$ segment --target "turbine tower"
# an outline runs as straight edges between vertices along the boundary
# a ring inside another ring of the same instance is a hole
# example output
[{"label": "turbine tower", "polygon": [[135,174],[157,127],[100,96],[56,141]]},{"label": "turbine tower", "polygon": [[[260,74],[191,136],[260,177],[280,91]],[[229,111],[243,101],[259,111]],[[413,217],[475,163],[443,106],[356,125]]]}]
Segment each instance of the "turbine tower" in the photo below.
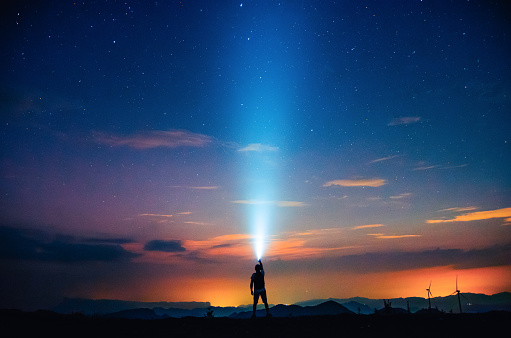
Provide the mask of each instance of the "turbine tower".
[{"label": "turbine tower", "polygon": [[429,286],[426,290],[428,293],[428,301],[429,306],[428,308],[430,312],[431,310],[431,301],[430,296],[433,297],[431,291],[430,292],[431,286],[431,280]]},{"label": "turbine tower", "polygon": [[453,292],[452,295],[457,294],[459,306],[460,314],[462,313],[462,310],[460,296],[460,290],[458,289],[457,280],[457,275],[456,277],[456,291]]}]

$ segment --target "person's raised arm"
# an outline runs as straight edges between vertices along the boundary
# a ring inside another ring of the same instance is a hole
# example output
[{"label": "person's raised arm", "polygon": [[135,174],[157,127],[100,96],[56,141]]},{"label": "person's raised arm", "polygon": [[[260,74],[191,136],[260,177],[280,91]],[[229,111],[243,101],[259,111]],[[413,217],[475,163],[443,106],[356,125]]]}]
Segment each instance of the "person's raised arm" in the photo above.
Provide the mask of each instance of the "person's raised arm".
[{"label": "person's raised arm", "polygon": [[261,259],[258,260],[258,261],[260,265],[262,270],[264,270],[263,265]]}]

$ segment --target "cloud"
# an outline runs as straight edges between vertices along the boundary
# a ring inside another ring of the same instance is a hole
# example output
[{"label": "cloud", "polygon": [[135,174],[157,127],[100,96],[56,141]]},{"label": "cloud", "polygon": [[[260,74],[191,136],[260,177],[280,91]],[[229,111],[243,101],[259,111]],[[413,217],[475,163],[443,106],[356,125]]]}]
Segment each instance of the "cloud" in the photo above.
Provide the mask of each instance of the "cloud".
[{"label": "cloud", "polygon": [[114,147],[119,147],[124,146],[139,149],[147,149],[161,147],[171,148],[184,147],[203,147],[212,142],[212,138],[206,135],[194,133],[188,131],[178,130],[170,130],[168,131],[152,131],[142,132],[127,136],[123,136],[113,135],[101,132],[96,132],[93,134],[94,140],[98,143],[105,144]]},{"label": "cloud", "polygon": [[457,216],[452,219],[445,219],[427,220],[426,223],[434,224],[435,223],[461,222],[473,221],[490,219],[495,218],[507,218],[511,217],[511,208],[502,208],[504,209],[491,210],[487,211],[483,211],[468,213],[461,215]]},{"label": "cloud", "polygon": [[453,208],[448,208],[439,210],[439,212],[451,211],[455,212],[459,212],[475,210],[478,208],[476,207],[451,207]]},{"label": "cloud", "polygon": [[399,118],[395,118],[389,122],[388,126],[403,125],[412,124],[417,122],[422,118],[418,117],[401,117]]},{"label": "cloud", "polygon": [[149,213],[145,213],[143,214],[139,214],[139,216],[151,217],[155,217],[170,218],[174,216],[171,214],[155,214]]},{"label": "cloud", "polygon": [[368,225],[363,225],[352,227],[351,230],[356,230],[369,228],[382,227],[385,225],[381,224],[370,224]]},{"label": "cloud", "polygon": [[308,204],[304,202],[296,201],[278,201],[277,204],[280,207],[304,207],[308,206]]},{"label": "cloud", "polygon": [[[9,259],[22,259],[42,261],[63,262],[105,261],[113,261],[128,260],[139,256],[138,254],[127,251],[117,243],[126,243],[127,239],[101,239],[95,240],[90,238],[83,240],[77,239],[69,236],[53,235],[43,232],[39,232],[36,234],[32,231],[20,229],[5,227],[0,227],[0,258]],[[42,238],[51,238],[50,240],[40,239]],[[99,244],[94,243],[96,240]]]},{"label": "cloud", "polygon": [[239,204],[256,205],[267,204],[272,202],[267,201],[255,200],[234,200],[236,201],[232,201],[232,203]]},{"label": "cloud", "polygon": [[243,152],[247,152],[251,151],[258,152],[275,152],[279,150],[279,148],[277,147],[266,145],[259,143],[253,143],[249,144],[245,147],[237,149],[239,150],[237,151]]},{"label": "cloud", "polygon": [[379,187],[384,185],[388,182],[384,179],[374,178],[372,179],[364,179],[342,180],[334,180],[326,182],[323,186],[324,187],[336,186],[351,187]]},{"label": "cloud", "polygon": [[370,161],[369,164],[381,162],[386,161],[397,157],[400,155],[392,155],[394,156],[390,156],[377,159]]},{"label": "cloud", "polygon": [[315,259],[312,263],[307,265],[315,269],[321,270],[333,267],[341,271],[363,273],[371,272],[402,271],[413,269],[447,266],[451,266],[455,269],[467,269],[511,265],[511,244],[500,246],[496,246],[480,249],[475,249],[466,251],[458,249],[440,249],[420,251],[371,252],[363,254],[335,257]]},{"label": "cloud", "polygon": [[133,243],[133,241],[129,239],[123,238],[88,238],[83,240],[88,243],[93,243],[112,244],[126,244]]},{"label": "cloud", "polygon": [[439,165],[433,165],[429,166],[423,166],[415,168],[412,170],[417,171],[428,170],[440,167]]},{"label": "cloud", "polygon": [[218,186],[196,186],[194,187],[190,187],[190,189],[195,190],[215,190],[221,188]]},{"label": "cloud", "polygon": [[309,205],[309,204],[299,201],[274,201],[254,200],[236,200],[231,202],[237,204],[255,205],[259,205],[268,204],[275,205],[279,207],[305,207]]},{"label": "cloud", "polygon": [[213,225],[212,223],[202,222],[188,221],[183,222],[186,224],[202,225]]},{"label": "cloud", "polygon": [[149,251],[173,252],[182,252],[187,250],[181,245],[181,241],[177,240],[171,240],[167,241],[163,240],[154,240],[147,242],[144,246],[144,250]]},{"label": "cloud", "polygon": [[468,166],[468,164],[460,164],[462,165],[448,166],[435,165],[427,166],[422,166],[412,169],[415,171],[419,171],[435,169],[446,170],[452,169],[461,168]]},{"label": "cloud", "polygon": [[372,236],[379,239],[395,239],[408,238],[417,237],[421,237],[421,235],[386,235],[379,233],[377,234],[368,234],[368,236]]},{"label": "cloud", "polygon": [[251,240],[253,239],[253,235],[243,234],[229,234],[215,237],[204,240],[189,240],[185,241],[185,245],[189,251],[194,252],[198,255],[205,253],[210,256],[217,256],[222,255],[231,256],[239,258],[246,258],[253,257],[252,244]]},{"label": "cloud", "polygon": [[401,193],[401,194],[393,196],[390,196],[390,199],[401,199],[409,197],[413,194],[410,193]]}]

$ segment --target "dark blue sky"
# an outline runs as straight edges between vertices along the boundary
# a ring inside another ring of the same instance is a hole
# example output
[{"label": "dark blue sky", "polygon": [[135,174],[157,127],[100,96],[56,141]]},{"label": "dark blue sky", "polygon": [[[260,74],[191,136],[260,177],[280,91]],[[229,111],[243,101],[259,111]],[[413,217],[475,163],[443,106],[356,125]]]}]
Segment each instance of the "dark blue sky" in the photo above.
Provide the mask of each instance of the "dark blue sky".
[{"label": "dark blue sky", "polygon": [[[289,303],[316,297],[364,296],[381,297],[419,295],[434,276],[449,294],[454,275],[465,273],[465,283],[476,292],[511,291],[509,255],[511,214],[511,138],[510,7],[501,1],[253,1],[56,1],[43,4],[36,1],[10,1],[1,5],[0,132],[1,242],[10,244],[0,251],[0,261],[13,278],[0,285],[6,296],[3,306],[27,308],[47,305],[65,296],[143,300],[210,301],[215,305],[237,305],[250,302],[244,291],[258,245],[273,276],[273,302]],[[53,285],[58,275],[63,285],[44,296],[38,285]],[[382,270],[375,274],[373,265],[360,263],[381,255]],[[376,279],[383,284],[377,293],[363,294]],[[129,280],[121,288],[112,272]],[[342,274],[347,283],[340,287],[333,282]],[[212,295],[204,285],[215,285],[220,292]],[[291,288],[286,281],[292,277],[302,281]],[[315,268],[313,277],[300,263]],[[483,281],[473,281],[481,273],[489,276]],[[19,280],[25,287],[15,291]],[[450,262],[449,252],[457,252]]]}]

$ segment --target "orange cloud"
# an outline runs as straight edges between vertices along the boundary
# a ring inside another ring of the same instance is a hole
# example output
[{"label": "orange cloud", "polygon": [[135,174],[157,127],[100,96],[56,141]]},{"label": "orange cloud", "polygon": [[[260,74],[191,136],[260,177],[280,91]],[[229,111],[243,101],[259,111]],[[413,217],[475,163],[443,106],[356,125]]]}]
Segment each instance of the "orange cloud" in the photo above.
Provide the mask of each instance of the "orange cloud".
[{"label": "orange cloud", "polygon": [[252,250],[246,248],[252,245],[248,242],[254,236],[246,234],[231,234],[227,235],[219,236],[210,239],[197,241],[193,240],[188,240],[184,241],[183,246],[189,251],[203,250],[208,253],[215,255],[224,254],[228,255],[230,254],[243,257],[249,255],[252,257]]},{"label": "orange cloud", "polygon": [[370,224],[368,225],[363,225],[352,227],[351,230],[356,230],[369,228],[382,227],[385,225],[381,224]]},{"label": "orange cloud", "polygon": [[278,240],[272,241],[270,246],[266,254],[267,257],[276,258],[284,260],[293,260],[306,258],[310,258],[316,256],[321,255],[327,252],[342,250],[348,249],[352,247],[306,247],[306,240],[296,239],[292,239],[288,240]]},{"label": "orange cloud", "polygon": [[379,187],[384,185],[388,182],[384,179],[375,178],[373,179],[364,179],[342,180],[334,180],[326,182],[323,186],[324,187],[336,186],[351,187]]},{"label": "orange cloud", "polygon": [[427,220],[426,223],[432,224],[436,223],[459,222],[474,221],[479,220],[483,220],[495,218],[511,218],[511,208],[502,208],[504,209],[491,210],[487,211],[483,211],[468,213],[463,215],[457,216],[453,219],[449,219]]}]

